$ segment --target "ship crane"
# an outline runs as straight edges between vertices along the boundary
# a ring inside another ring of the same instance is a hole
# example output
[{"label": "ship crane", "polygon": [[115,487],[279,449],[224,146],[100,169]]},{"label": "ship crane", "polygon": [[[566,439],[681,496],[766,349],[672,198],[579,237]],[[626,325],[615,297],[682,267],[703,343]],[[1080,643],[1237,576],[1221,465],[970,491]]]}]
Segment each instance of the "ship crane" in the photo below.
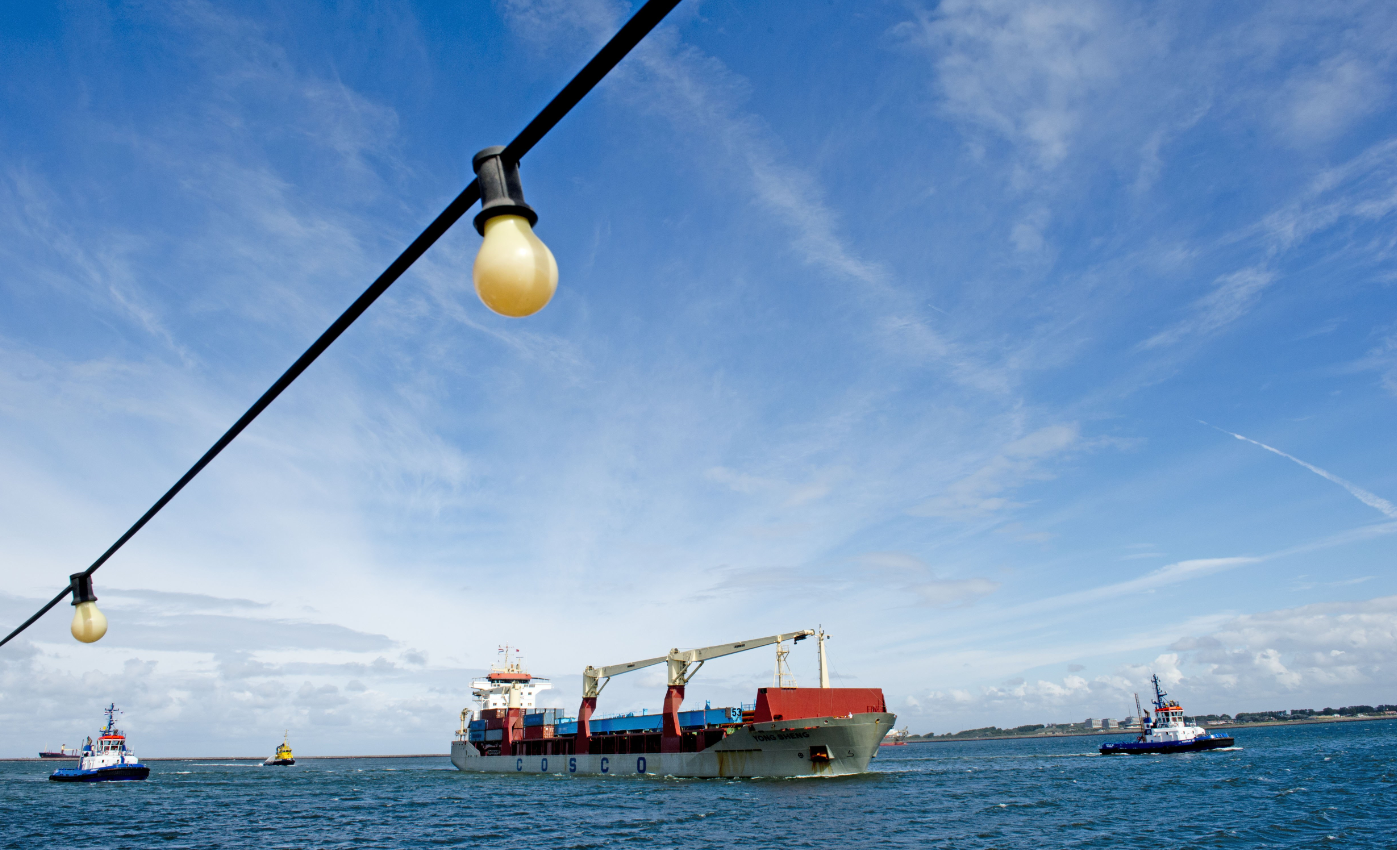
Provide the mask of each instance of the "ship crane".
[{"label": "ship crane", "polygon": [[665,656],[598,668],[589,665],[583,672],[583,696],[578,716],[578,746],[584,748],[590,737],[590,718],[595,709],[597,697],[612,676],[652,666],[663,662],[667,663],[667,692],[665,697],[661,744],[663,752],[679,752],[681,739],[678,715],[679,707],[682,703],[686,684],[708,660],[791,640],[799,641],[816,634],[815,630],[805,629],[797,631],[737,642],[687,650],[673,649]]},{"label": "ship crane", "polygon": [[598,668],[589,665],[583,672],[583,698],[595,699],[613,676],[662,663],[668,661],[668,655],[654,658]]}]

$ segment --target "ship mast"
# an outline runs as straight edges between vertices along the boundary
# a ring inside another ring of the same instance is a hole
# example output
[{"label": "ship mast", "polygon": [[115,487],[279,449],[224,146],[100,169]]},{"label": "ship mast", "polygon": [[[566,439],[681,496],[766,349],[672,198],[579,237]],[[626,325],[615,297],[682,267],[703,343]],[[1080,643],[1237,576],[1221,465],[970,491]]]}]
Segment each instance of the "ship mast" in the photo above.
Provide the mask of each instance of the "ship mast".
[{"label": "ship mast", "polygon": [[790,671],[787,659],[790,651],[784,647],[783,642],[778,640],[776,644],[776,662],[774,680],[774,685],[778,688],[796,688],[797,684],[794,676]]},{"label": "ship mast", "polygon": [[827,637],[820,625],[817,638],[819,676],[819,687],[826,689],[830,688],[828,667],[824,643]]}]

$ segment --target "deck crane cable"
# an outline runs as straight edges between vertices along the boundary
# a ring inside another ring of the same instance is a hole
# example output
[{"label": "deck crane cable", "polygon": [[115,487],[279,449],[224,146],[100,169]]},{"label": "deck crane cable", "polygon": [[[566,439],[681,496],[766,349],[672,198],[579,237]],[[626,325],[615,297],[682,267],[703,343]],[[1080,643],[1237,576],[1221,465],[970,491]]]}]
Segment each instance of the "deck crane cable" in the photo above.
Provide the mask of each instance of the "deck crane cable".
[{"label": "deck crane cable", "polygon": [[[294,381],[420,257],[480,199],[479,180],[473,180],[383,272],[170,489],[83,573],[89,577],[158,513]],[[501,158],[518,162],[642,40],[681,0],[648,0],[535,118],[506,146]],[[26,629],[72,592],[71,584],[0,642],[1,647]]]}]

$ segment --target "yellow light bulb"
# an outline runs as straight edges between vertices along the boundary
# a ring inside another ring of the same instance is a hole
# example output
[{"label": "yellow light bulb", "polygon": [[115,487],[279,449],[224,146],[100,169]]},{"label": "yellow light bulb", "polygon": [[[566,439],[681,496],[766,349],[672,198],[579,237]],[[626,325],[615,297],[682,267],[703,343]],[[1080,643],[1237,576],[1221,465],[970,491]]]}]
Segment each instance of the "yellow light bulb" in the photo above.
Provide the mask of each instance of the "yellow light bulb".
[{"label": "yellow light bulb", "polygon": [[75,613],[71,625],[71,632],[76,639],[85,643],[92,643],[103,637],[107,629],[107,620],[103,613],[98,609],[95,602],[82,602],[75,606]]},{"label": "yellow light bulb", "polygon": [[509,317],[523,317],[538,312],[550,301],[556,289],[558,277],[557,264],[550,250],[533,232],[526,218],[514,215],[498,215],[484,221],[484,239],[473,267],[473,278],[476,290],[483,303],[493,311]]}]

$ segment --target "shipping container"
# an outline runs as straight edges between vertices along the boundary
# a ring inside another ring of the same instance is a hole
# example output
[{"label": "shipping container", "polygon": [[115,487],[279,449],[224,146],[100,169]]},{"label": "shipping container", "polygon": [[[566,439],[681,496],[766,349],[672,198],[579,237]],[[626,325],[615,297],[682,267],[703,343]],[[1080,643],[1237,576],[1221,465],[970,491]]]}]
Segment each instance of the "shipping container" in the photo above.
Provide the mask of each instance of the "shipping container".
[{"label": "shipping container", "polygon": [[743,714],[739,708],[708,708],[679,713],[680,727],[688,728],[731,723],[741,723]]},{"label": "shipping container", "polygon": [[532,709],[527,711],[524,716],[524,726],[527,727],[533,726],[556,725],[560,709],[554,708],[546,709]]}]

